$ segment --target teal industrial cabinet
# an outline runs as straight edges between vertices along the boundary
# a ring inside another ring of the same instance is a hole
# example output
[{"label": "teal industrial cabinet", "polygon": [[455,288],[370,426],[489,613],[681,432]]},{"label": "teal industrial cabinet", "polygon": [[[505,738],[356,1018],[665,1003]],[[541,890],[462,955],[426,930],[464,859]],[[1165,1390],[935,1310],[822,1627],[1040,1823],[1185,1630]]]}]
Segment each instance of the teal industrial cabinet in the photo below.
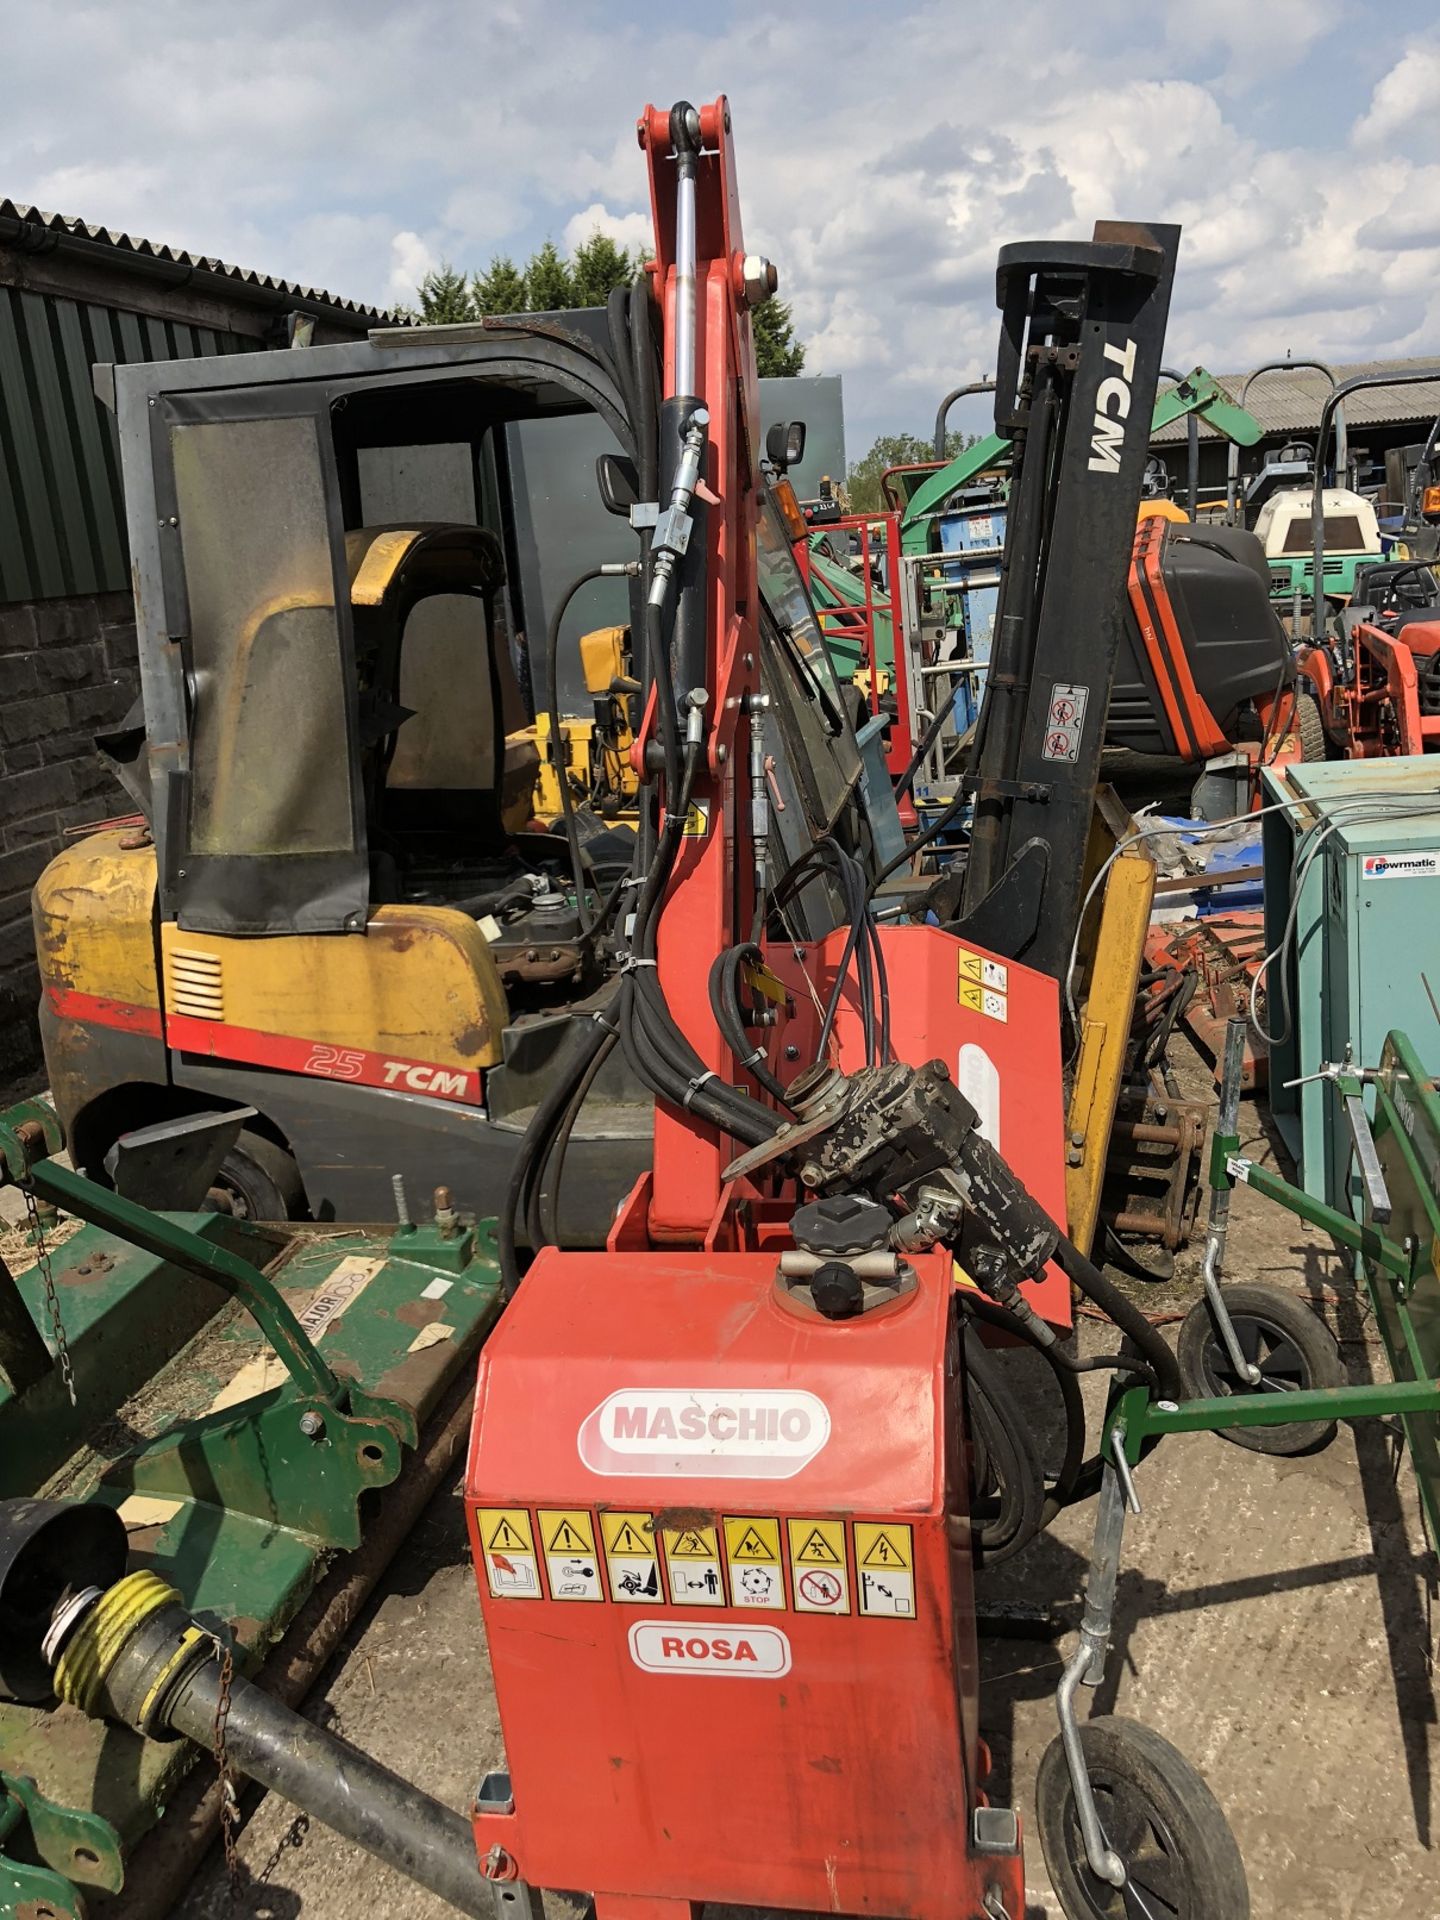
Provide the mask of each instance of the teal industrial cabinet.
[{"label": "teal industrial cabinet", "polygon": [[1270,1033],[1270,1107],[1307,1191],[1337,1206],[1353,1207],[1357,1193],[1348,1124],[1333,1090],[1314,1076],[1325,1063],[1341,1061],[1348,1042],[1356,1065],[1375,1066],[1387,1031],[1398,1027],[1408,1034],[1429,1071],[1440,1069],[1440,1022],[1429,994],[1440,1002],[1440,755],[1360,761],[1304,763],[1266,771],[1264,801],[1292,803],[1263,817],[1266,950],[1277,954],[1265,979],[1265,1023]]}]

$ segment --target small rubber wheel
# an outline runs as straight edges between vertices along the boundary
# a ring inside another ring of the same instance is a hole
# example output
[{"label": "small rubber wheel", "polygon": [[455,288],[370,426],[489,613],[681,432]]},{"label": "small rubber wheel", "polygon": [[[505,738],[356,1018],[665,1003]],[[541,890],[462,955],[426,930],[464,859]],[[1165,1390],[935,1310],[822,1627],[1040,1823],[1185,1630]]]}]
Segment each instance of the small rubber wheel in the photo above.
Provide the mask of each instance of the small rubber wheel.
[{"label": "small rubber wheel", "polygon": [[211,1191],[212,1210],[226,1210],[243,1219],[272,1221],[304,1218],[307,1210],[306,1196],[298,1165],[292,1156],[265,1136],[247,1129],[242,1131],[234,1147],[224,1156]]},{"label": "small rubber wheel", "polygon": [[1301,748],[1301,761],[1308,763],[1324,761],[1328,754],[1327,741],[1321,711],[1316,700],[1309,693],[1299,692],[1295,700],[1295,720]]},{"label": "small rubber wheel", "polygon": [[[1177,1357],[1188,1396],[1210,1398],[1242,1393],[1279,1393],[1344,1386],[1345,1374],[1336,1342],[1314,1312],[1292,1292],[1263,1283],[1226,1285],[1222,1290],[1244,1358],[1261,1370],[1260,1386],[1251,1386],[1234,1367],[1203,1296],[1187,1314],[1177,1340]],[[1243,1448],[1273,1455],[1294,1456],[1317,1450],[1332,1440],[1337,1427],[1332,1420],[1277,1425],[1219,1429],[1222,1437]]]},{"label": "small rubber wheel", "polygon": [[1204,1780],[1173,1746],[1149,1728],[1120,1717],[1102,1715],[1079,1728],[1100,1823],[1108,1844],[1126,1865],[1127,1883],[1117,1889],[1092,1872],[1087,1858],[1062,1741],[1057,1735],[1042,1757],[1036,1779],[1037,1825],[1051,1882],[1067,1920],[1249,1920],[1249,1889],[1237,1844],[1221,1809]]}]

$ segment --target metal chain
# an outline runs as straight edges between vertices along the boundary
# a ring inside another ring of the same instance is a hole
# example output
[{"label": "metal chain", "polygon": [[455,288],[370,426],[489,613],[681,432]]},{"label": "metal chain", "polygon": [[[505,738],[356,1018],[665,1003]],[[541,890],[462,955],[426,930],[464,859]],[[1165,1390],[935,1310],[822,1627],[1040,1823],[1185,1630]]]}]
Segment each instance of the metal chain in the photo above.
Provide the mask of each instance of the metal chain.
[{"label": "metal chain", "polygon": [[44,1288],[46,1303],[63,1382],[72,1408],[78,1405],[74,1373],[52,1271],[50,1253],[45,1238],[39,1207],[33,1192],[27,1186],[22,1191],[36,1256],[36,1262]]},{"label": "metal chain", "polygon": [[219,1664],[219,1681],[212,1742],[219,1783],[221,1833],[230,1895],[233,1901],[239,1890],[241,1875],[236,1840],[240,1819],[238,1795],[226,1745],[226,1727],[231,1705],[231,1691],[234,1673],[234,1659],[230,1646],[218,1635],[211,1635]]}]

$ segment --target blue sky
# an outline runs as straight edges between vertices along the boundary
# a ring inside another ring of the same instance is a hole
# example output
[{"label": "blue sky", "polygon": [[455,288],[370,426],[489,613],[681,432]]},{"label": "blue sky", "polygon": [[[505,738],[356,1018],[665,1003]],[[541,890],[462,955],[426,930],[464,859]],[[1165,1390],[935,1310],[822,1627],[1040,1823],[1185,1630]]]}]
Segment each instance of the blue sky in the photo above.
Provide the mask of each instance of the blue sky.
[{"label": "blue sky", "polygon": [[748,246],[774,257],[816,371],[844,375],[851,458],[880,431],[924,430],[944,389],[989,371],[994,354],[993,262],[1005,241],[1086,235],[1095,216],[1180,220],[1185,228],[1167,358],[1227,372],[1288,352],[1340,359],[1440,351],[1440,19],[1433,4],[1370,5],[1338,0],[1210,0],[1200,8],[1095,0],[956,0],[934,5],[551,4],[255,0],[109,0],[105,6],[0,0],[0,27],[12,55],[0,132],[0,194],[378,302],[408,298],[418,275],[440,259],[481,267],[497,250],[522,257],[547,236],[570,245],[598,225],[633,243],[643,238],[645,181],[632,123],[646,101],[731,96]]}]

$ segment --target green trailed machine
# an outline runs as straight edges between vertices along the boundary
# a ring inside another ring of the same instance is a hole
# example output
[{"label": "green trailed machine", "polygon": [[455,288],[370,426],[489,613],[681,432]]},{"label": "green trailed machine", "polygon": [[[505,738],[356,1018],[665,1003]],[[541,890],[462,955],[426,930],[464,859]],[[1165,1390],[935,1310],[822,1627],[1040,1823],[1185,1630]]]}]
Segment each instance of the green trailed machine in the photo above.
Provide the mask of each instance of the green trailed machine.
[{"label": "green trailed machine", "polygon": [[[1180,1329],[1179,1358],[1187,1399],[1167,1401],[1131,1375],[1112,1390],[1101,1451],[1103,1473],[1080,1636],[1057,1691],[1062,1740],[1046,1756],[1037,1793],[1047,1857],[1064,1901],[1082,1889],[1093,1910],[1109,1912],[1126,1872],[1109,1845],[1083,1766],[1071,1770],[1087,1789],[1078,1795],[1044,1791],[1046,1767],[1055,1773],[1069,1749],[1086,1752],[1093,1731],[1075,1712],[1079,1688],[1100,1685],[1109,1644],[1126,1512],[1141,1512],[1134,1470],[1167,1433],[1210,1431],[1263,1453],[1301,1454],[1325,1443],[1337,1421],[1397,1415],[1402,1423],[1431,1540],[1440,1543],[1440,1097],[1411,1040],[1392,1030],[1373,1070],[1345,1061],[1322,1068],[1349,1121],[1362,1197],[1358,1217],[1328,1205],[1243,1155],[1237,1129],[1246,1022],[1236,1018],[1227,1029],[1221,1111],[1210,1158],[1211,1207],[1202,1296]],[[1337,1347],[1322,1322],[1299,1297],[1271,1284],[1221,1282],[1231,1192],[1241,1182],[1328,1234],[1353,1260],[1385,1343],[1392,1377],[1388,1382],[1348,1385]]]},{"label": "green trailed machine", "polygon": [[[201,1766],[175,1802],[198,1751],[189,1741],[147,1738],[54,1703],[48,1671],[26,1671],[26,1582],[8,1577],[45,1514],[35,1502],[90,1500],[117,1510],[128,1535],[129,1561],[173,1587],[239,1674],[257,1674],[281,1699],[296,1700],[465,1441],[475,1353],[500,1308],[490,1224],[462,1221],[439,1192],[433,1222],[411,1226],[402,1194],[395,1227],[269,1226],[202,1209],[210,1178],[246,1116],[215,1114],[130,1135],[118,1148],[112,1190],[58,1164],[59,1127],[49,1106],[32,1101],[0,1114],[0,1170],[26,1194],[33,1264],[0,1265],[0,1688],[0,1915],[81,1920],[93,1896],[125,1891],[124,1914],[163,1910],[216,1828],[215,1770]],[[154,1212],[133,1195],[176,1192],[197,1210]],[[165,1847],[144,1846],[147,1834],[171,1810]]]}]

